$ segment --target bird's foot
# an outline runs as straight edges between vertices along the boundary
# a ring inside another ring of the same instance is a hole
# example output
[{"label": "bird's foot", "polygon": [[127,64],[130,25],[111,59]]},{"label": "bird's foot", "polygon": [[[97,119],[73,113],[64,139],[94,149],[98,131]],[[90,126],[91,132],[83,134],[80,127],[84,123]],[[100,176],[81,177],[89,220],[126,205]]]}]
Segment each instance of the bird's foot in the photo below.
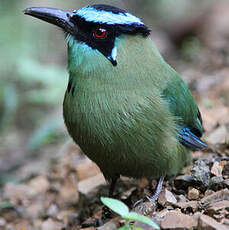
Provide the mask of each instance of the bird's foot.
[{"label": "bird's foot", "polygon": [[159,181],[158,181],[155,193],[151,196],[146,196],[143,198],[134,203],[133,208],[134,208],[146,201],[148,201],[152,203],[153,203],[157,200],[160,193],[161,192],[164,179],[164,176],[160,177]]},{"label": "bird's foot", "polygon": [[147,201],[152,202],[153,202],[151,198],[149,196],[145,196],[145,197],[141,199],[134,203],[133,208],[134,208],[143,203]]},{"label": "bird's foot", "polygon": [[143,203],[148,201],[149,202],[153,203],[157,200],[158,196],[157,198],[154,194],[153,196],[146,196],[143,198],[134,203],[133,208],[134,208]]},{"label": "bird's foot", "polygon": [[155,212],[157,207],[157,203],[156,202],[152,202],[152,200],[149,201],[151,202],[144,202],[144,200],[148,201],[148,199],[146,196],[141,203],[141,199],[137,204],[135,204],[136,206],[132,209],[133,211],[143,215],[150,215],[150,216]]}]

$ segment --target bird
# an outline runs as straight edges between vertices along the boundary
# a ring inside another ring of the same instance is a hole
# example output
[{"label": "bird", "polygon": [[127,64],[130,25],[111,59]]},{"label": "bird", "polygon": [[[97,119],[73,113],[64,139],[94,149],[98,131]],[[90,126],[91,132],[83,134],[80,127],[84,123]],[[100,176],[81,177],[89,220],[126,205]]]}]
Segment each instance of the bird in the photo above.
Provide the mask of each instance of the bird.
[{"label": "bird", "polygon": [[67,11],[53,8],[39,7],[27,8],[24,13],[57,26],[64,31],[68,50],[68,64],[69,80],[63,103],[63,116],[69,134],[87,156],[98,165],[104,176],[110,183],[109,196],[113,195],[117,180],[122,176],[133,178],[145,178],[158,180],[156,193],[148,199],[155,200],[161,190],[164,177],[177,175],[183,167],[190,162],[192,150],[200,150],[207,146],[201,138],[203,132],[201,115],[197,105],[186,84],[179,75],[162,57],[150,36],[151,30],[143,23],[142,19],[124,10],[113,6],[100,4],[86,6],[75,11]]}]

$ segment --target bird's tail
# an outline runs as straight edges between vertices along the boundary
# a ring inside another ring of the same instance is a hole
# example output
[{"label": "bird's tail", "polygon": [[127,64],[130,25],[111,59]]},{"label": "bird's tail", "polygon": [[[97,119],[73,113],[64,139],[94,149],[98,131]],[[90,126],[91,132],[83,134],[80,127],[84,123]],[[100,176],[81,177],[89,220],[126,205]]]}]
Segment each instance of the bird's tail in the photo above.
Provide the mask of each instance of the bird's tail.
[{"label": "bird's tail", "polygon": [[189,128],[184,128],[180,130],[178,134],[179,135],[179,139],[180,143],[181,143],[186,146],[192,149],[197,150],[201,150],[208,145],[205,143],[198,137],[194,134],[193,134]]}]

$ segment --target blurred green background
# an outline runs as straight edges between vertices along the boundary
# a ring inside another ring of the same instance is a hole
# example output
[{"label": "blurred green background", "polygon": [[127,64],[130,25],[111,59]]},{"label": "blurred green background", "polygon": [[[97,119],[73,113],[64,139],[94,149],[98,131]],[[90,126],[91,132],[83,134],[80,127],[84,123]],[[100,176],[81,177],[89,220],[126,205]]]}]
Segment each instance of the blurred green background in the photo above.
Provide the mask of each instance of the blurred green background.
[{"label": "blurred green background", "polygon": [[60,0],[47,1],[43,0],[0,0],[0,26],[1,30],[0,37],[0,184],[10,180],[17,180],[18,178],[13,176],[22,165],[26,165],[29,170],[39,171],[46,167],[50,159],[55,158],[60,151],[61,146],[70,139],[64,126],[62,115],[62,103],[68,79],[66,68],[66,46],[63,33],[60,29],[30,17],[23,15],[23,10],[28,7],[37,6],[42,6],[73,10],[89,4],[100,3],[108,3],[123,8],[144,19],[145,23],[152,29],[152,37],[162,53],[165,59],[177,69],[182,68],[182,64],[195,62],[201,49],[205,46],[198,24],[202,19],[203,15],[207,15],[217,1],[211,0],[128,0],[102,1],[70,0],[66,1]]}]

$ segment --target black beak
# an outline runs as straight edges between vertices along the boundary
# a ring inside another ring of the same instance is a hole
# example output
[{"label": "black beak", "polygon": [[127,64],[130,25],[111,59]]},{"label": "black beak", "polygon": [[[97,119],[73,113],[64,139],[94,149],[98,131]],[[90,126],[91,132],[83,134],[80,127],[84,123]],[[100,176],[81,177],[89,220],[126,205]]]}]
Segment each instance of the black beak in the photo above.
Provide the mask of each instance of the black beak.
[{"label": "black beak", "polygon": [[32,16],[47,22],[55,25],[63,29],[65,32],[72,33],[77,29],[76,25],[70,21],[74,13],[58,9],[52,8],[37,7],[33,7],[31,8],[26,8],[28,9],[24,10],[24,14]]}]

